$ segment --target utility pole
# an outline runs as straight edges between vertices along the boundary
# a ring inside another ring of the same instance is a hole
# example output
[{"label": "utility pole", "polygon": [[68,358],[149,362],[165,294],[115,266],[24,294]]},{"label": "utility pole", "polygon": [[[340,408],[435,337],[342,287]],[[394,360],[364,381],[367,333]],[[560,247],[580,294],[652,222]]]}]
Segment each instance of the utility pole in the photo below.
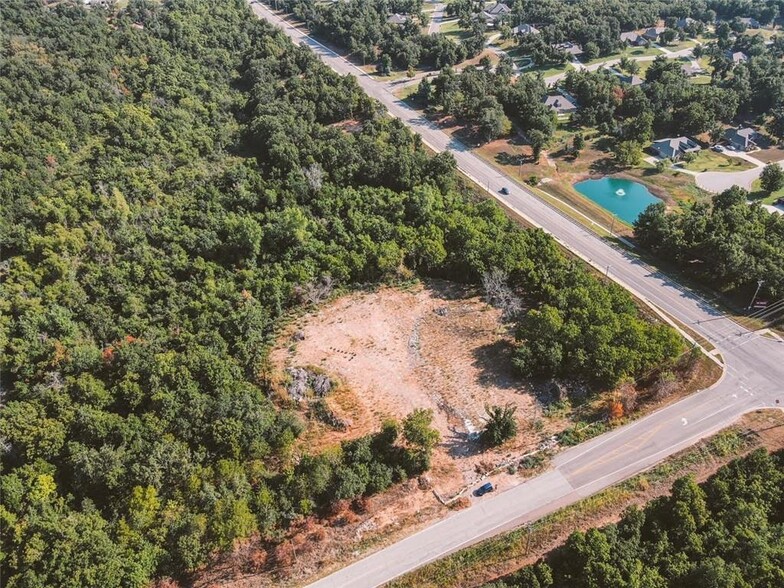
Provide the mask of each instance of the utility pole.
[{"label": "utility pole", "polygon": [[747,310],[751,309],[755,301],[761,287],[764,283],[764,280],[759,279],[761,280],[758,280],[758,284],[754,294],[747,308]]},{"label": "utility pole", "polygon": [[611,265],[607,265],[605,277],[608,278]]},{"label": "utility pole", "polygon": [[610,230],[611,236],[614,236],[614,228],[615,218],[615,214],[613,214],[612,217],[611,228]]}]

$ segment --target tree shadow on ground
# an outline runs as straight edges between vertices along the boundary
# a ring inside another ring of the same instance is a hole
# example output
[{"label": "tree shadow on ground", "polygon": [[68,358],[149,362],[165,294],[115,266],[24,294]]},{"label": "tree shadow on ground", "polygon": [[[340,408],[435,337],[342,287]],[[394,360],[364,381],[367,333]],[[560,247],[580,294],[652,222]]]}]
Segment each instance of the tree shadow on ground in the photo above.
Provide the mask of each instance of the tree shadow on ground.
[{"label": "tree shadow on ground", "polygon": [[596,160],[590,164],[590,169],[593,173],[605,175],[610,175],[625,170],[624,166],[619,166],[613,157],[605,157]]},{"label": "tree shadow on ground", "polygon": [[478,382],[485,387],[491,385],[503,389],[524,391],[524,382],[514,371],[512,362],[515,346],[510,340],[500,339],[492,343],[481,346],[473,350],[474,364],[479,370]]},{"label": "tree shadow on ground", "polygon": [[532,155],[518,154],[514,154],[507,152],[499,152],[494,159],[498,164],[508,166],[514,166],[532,164],[537,164],[538,162]]},{"label": "tree shadow on ground", "polygon": [[471,298],[482,294],[480,286],[476,284],[465,284],[432,278],[432,279],[422,280],[426,287],[434,292],[438,298],[451,301]]},{"label": "tree shadow on ground", "polygon": [[442,445],[450,456],[455,459],[471,457],[482,453],[484,449],[478,437],[478,434],[471,434],[451,428],[449,437],[442,441]]}]

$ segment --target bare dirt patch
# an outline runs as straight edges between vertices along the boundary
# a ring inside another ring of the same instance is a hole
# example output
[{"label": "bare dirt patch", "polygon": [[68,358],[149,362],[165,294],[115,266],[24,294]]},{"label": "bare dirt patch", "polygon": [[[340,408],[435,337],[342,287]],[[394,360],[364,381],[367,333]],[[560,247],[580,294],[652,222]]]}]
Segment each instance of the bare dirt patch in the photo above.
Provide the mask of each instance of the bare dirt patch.
[{"label": "bare dirt patch", "polygon": [[[537,417],[539,409],[527,386],[513,374],[511,367],[512,335],[500,319],[500,311],[486,304],[476,291],[452,284],[434,282],[427,285],[416,285],[407,290],[384,288],[372,293],[355,293],[300,318],[281,337],[282,344],[270,355],[274,366],[281,371],[288,367],[311,366],[321,370],[341,383],[339,391],[327,400],[331,409],[350,425],[345,432],[329,432],[315,426],[306,443],[321,445],[359,436],[377,430],[386,418],[401,419],[417,408],[431,408],[434,414],[434,425],[441,434],[441,443],[434,454],[433,487],[444,496],[477,479],[477,472],[507,455],[535,448],[542,434],[531,430],[530,420]],[[501,406],[515,404],[520,424],[518,436],[499,451],[481,452],[476,435],[484,426],[485,404]],[[293,332],[301,339],[289,345]]]},{"label": "bare dirt patch", "polygon": [[766,144],[759,150],[749,153],[752,157],[765,163],[778,162],[784,160],[784,149],[781,145],[770,143],[771,144]]}]

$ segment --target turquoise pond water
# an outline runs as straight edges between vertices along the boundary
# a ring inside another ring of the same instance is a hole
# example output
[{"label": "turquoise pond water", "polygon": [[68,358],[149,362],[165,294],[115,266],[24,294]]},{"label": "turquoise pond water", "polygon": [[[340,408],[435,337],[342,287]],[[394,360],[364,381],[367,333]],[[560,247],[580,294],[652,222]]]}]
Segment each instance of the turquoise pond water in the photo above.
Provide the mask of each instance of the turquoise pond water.
[{"label": "turquoise pond water", "polygon": [[638,217],[649,205],[662,201],[650,193],[643,184],[627,180],[606,177],[598,180],[588,180],[575,184],[574,188],[580,193],[603,208],[614,214],[622,220],[630,224],[634,223]]}]

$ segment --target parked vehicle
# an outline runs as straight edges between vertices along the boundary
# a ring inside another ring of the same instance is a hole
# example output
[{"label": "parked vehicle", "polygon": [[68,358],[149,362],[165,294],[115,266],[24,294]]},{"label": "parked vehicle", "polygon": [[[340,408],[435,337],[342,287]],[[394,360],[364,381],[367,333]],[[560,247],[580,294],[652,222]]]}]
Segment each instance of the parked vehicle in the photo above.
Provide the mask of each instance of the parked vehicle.
[{"label": "parked vehicle", "polygon": [[480,497],[494,490],[493,483],[488,482],[476,489],[473,494],[477,497]]},{"label": "parked vehicle", "polygon": [[720,145],[714,145],[711,149],[716,152],[723,152],[724,150],[724,148]]}]

